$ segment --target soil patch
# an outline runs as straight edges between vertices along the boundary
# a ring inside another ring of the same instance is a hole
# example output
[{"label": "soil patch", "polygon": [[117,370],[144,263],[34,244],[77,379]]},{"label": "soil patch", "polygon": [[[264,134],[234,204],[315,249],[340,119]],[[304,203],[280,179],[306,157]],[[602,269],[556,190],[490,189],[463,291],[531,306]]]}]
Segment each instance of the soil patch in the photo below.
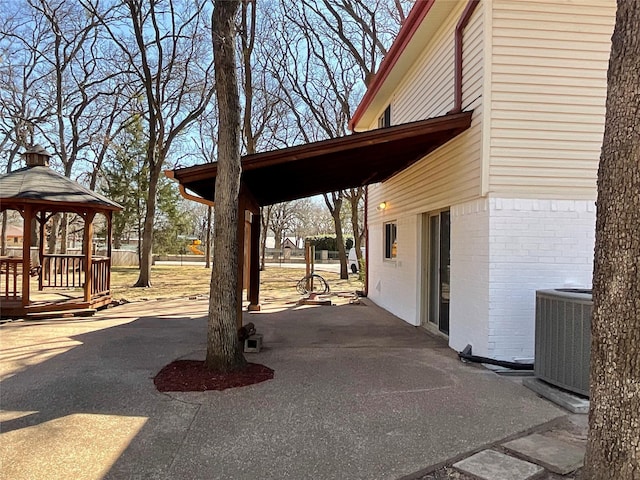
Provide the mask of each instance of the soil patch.
[{"label": "soil patch", "polygon": [[228,373],[221,373],[208,370],[205,366],[203,361],[189,360],[176,360],[163,368],[154,379],[157,390],[161,392],[183,392],[217,390],[222,390],[241,387],[266,381],[274,378],[274,371],[264,365],[249,363],[244,369]]}]

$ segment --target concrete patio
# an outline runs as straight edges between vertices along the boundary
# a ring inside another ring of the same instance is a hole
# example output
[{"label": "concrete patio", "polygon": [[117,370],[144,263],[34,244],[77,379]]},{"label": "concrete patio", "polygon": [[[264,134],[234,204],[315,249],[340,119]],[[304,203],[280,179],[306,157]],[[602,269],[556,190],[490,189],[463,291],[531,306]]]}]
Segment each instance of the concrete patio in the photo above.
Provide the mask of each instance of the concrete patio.
[{"label": "concrete patio", "polygon": [[243,388],[219,392],[162,394],[156,391],[152,379],[163,366],[178,358],[204,359],[207,300],[179,300],[133,303],[104,311],[92,318],[8,323],[0,327],[1,382],[0,387],[0,470],[10,479],[136,479],[396,479],[563,416],[564,412],[518,384],[474,365],[461,364],[445,342],[405,323],[365,300],[363,304],[320,307],[273,306],[247,316],[264,336],[264,348],[259,354],[246,354],[249,360],[275,369],[274,380]]}]

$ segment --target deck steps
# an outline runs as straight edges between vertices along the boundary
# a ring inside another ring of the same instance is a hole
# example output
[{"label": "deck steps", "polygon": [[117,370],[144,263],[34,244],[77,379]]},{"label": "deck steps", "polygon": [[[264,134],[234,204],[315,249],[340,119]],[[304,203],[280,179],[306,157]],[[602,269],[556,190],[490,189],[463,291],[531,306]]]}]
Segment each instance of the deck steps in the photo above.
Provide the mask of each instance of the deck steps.
[{"label": "deck steps", "polygon": [[92,308],[83,308],[81,309],[70,309],[53,311],[33,312],[26,314],[25,319],[35,320],[39,320],[59,318],[86,317],[93,316],[97,310]]}]

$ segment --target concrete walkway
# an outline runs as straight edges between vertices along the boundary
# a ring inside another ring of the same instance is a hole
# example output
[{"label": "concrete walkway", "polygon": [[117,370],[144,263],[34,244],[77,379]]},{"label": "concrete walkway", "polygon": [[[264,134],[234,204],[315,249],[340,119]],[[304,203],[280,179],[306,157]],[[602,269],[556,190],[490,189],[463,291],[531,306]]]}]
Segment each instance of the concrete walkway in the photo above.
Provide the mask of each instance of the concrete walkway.
[{"label": "concrete walkway", "polygon": [[104,311],[92,318],[33,322],[14,322],[0,326],[0,422],[0,469],[4,478],[18,479],[313,479],[396,479],[564,415],[562,411],[518,384],[474,365],[461,364],[443,341],[405,323],[370,303],[327,307],[280,306],[247,315],[264,337],[264,349],[259,354],[247,354],[248,360],[264,364],[275,370],[275,379],[252,386],[220,392],[162,394],[155,390],[152,379],[163,366],[178,358],[204,359],[207,301],[172,300],[130,304]]}]

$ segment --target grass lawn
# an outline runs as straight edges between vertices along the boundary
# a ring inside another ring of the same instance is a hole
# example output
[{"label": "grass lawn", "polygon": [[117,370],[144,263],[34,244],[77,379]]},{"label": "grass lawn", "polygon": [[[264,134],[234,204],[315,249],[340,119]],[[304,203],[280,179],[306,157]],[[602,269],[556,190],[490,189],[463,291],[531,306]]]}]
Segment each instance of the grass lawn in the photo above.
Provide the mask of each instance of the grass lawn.
[{"label": "grass lawn", "polygon": [[[152,287],[148,288],[132,288],[138,277],[138,269],[134,267],[112,267],[111,290],[114,300],[135,301],[200,296],[208,296],[211,273],[211,269],[207,269],[200,265],[193,266],[165,265],[154,265],[152,269],[151,279]],[[296,302],[300,297],[296,290],[296,284],[305,274],[305,268],[296,269],[273,267],[269,267],[261,272],[260,283],[260,303],[279,302]],[[350,275],[348,280],[340,280],[338,274],[327,272],[318,272],[326,279],[330,286],[332,295],[337,296],[345,296],[363,288],[363,283],[359,281],[357,275]]]}]

